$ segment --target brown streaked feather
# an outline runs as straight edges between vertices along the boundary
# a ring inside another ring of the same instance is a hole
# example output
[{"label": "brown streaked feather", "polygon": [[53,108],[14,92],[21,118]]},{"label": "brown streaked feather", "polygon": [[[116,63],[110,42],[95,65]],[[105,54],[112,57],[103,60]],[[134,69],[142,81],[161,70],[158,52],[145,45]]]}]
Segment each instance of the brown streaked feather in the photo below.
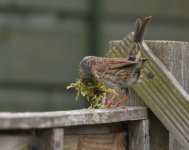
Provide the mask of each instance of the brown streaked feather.
[{"label": "brown streaked feather", "polygon": [[109,66],[110,71],[111,69],[115,69],[128,68],[137,64],[139,63],[137,62],[124,62],[120,63],[116,63]]},{"label": "brown streaked feather", "polygon": [[121,68],[132,67],[130,66],[138,64],[138,62],[129,61],[128,59],[124,58],[101,58],[99,59],[98,59],[95,61],[95,65],[91,68],[93,69],[91,70],[96,69],[100,71],[110,70],[115,69]]},{"label": "brown streaked feather", "polygon": [[134,42],[138,42],[139,40],[139,36],[142,23],[141,19],[137,19],[135,23],[135,27],[134,36]]},{"label": "brown streaked feather", "polygon": [[140,53],[141,47],[141,45],[144,37],[144,33],[147,26],[151,19],[151,16],[147,17],[145,17],[143,21],[143,22],[139,19],[136,20],[135,27],[134,38],[134,42],[129,53],[129,55],[128,59],[134,61],[139,61],[139,60],[141,56],[141,51]]},{"label": "brown streaked feather", "polygon": [[138,36],[138,42],[142,43],[144,36],[145,31],[147,26],[151,19],[151,16],[147,17],[145,17],[142,23]]}]

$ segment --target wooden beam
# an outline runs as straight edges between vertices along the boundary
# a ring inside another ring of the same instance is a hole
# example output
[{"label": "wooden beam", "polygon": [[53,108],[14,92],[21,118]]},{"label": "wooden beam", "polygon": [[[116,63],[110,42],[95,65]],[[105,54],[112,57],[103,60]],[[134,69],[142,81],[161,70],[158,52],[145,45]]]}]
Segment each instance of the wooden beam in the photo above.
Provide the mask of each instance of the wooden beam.
[{"label": "wooden beam", "polygon": [[0,113],[0,130],[7,129],[27,129],[40,128],[61,127],[66,127],[80,125],[90,125],[95,124],[110,123],[123,121],[148,119],[147,110],[145,107],[129,107],[126,109],[119,108],[105,109],[96,109],[92,110],[88,109],[78,110],[67,111],[45,112],[40,112],[36,113],[36,112],[14,113],[4,112],[6,113]]},{"label": "wooden beam", "polygon": [[[189,121],[188,123],[189,117],[189,95],[183,89],[175,78],[162,63],[154,54],[143,41],[142,47],[143,45],[142,52],[142,56],[148,59],[147,63],[145,63],[143,71],[146,76],[143,80],[134,86],[134,88],[137,93],[153,112],[169,131],[176,137],[180,144],[187,148],[189,147]],[[133,38],[133,32],[129,36],[120,41],[119,40],[115,46],[106,54],[110,57],[123,57],[128,55],[128,51],[131,45]],[[158,42],[159,46],[163,48],[165,42]],[[150,72],[156,76],[149,78],[147,77]]]},{"label": "wooden beam", "polygon": [[51,129],[47,129],[38,131],[35,135],[33,135],[31,142],[28,147],[32,150],[34,149],[45,150],[63,150],[64,144],[64,130],[61,128],[55,128]]},{"label": "wooden beam", "polygon": [[147,120],[139,120],[141,121],[137,121],[129,122],[128,125],[129,143],[129,150],[148,150],[150,149],[149,136],[149,121]]},{"label": "wooden beam", "polygon": [[150,149],[153,150],[170,150],[169,147],[169,132],[156,116],[150,111],[149,110],[150,115],[149,113],[149,130],[150,136],[149,134],[150,138]]}]

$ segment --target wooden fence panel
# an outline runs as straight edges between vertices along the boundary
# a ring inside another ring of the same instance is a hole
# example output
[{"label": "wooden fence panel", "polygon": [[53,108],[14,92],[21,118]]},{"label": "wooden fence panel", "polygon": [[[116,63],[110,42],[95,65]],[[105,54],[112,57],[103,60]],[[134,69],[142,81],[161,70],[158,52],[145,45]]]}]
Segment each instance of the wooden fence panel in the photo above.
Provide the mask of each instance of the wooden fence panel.
[{"label": "wooden fence panel", "polygon": [[[152,42],[149,42],[148,45],[160,59],[160,60],[164,62],[164,63],[171,73],[172,73],[183,88],[185,91],[189,93],[189,80],[188,76],[189,64],[189,60],[188,58],[189,54],[188,49],[189,51],[189,46],[187,42],[168,42],[163,45],[165,46],[164,48],[158,47],[159,46]],[[169,134],[170,138],[169,142],[170,150],[183,150],[182,146],[180,145],[171,133]]]}]

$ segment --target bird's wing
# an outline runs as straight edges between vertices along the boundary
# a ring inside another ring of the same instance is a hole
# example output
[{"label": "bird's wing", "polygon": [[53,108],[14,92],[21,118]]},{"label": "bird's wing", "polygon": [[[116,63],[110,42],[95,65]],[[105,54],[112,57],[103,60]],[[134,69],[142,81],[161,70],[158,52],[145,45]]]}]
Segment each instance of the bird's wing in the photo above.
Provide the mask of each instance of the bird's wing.
[{"label": "bird's wing", "polygon": [[[107,85],[112,86],[112,87],[117,86],[117,79],[125,81],[121,83],[125,83],[127,78],[132,75],[133,69],[138,63],[139,62],[135,62],[127,60],[126,58],[122,59],[114,59],[110,58],[112,59],[103,59],[96,61],[94,65],[92,66],[91,71],[93,75],[98,81],[102,82]],[[119,78],[118,76],[119,74]]]},{"label": "bird's wing", "polygon": [[124,68],[128,68],[137,64],[138,64],[138,62],[126,61],[124,62],[115,62],[111,64],[108,65],[108,67],[110,70],[113,69]]},{"label": "bird's wing", "polygon": [[110,58],[112,59],[104,59],[102,62],[101,60],[96,62],[95,66],[94,67],[95,70],[102,71],[115,69],[122,68],[128,68],[137,64],[139,63],[137,62],[130,61],[124,58],[123,59],[119,58],[112,58],[114,59]]}]

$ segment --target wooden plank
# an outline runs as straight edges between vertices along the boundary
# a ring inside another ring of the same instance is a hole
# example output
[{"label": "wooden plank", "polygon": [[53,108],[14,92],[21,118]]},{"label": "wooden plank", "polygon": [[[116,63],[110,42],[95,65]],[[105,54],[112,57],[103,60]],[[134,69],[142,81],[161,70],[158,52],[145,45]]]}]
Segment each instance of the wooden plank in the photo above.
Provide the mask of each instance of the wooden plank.
[{"label": "wooden plank", "polygon": [[27,135],[1,135],[0,138],[0,149],[3,150],[56,150],[79,150],[77,149],[86,150],[93,150],[91,149],[100,150],[127,150],[127,133],[125,132],[110,133],[102,134],[98,134],[92,135],[94,134],[82,135],[67,135],[63,137],[63,129],[58,128],[55,129],[47,129],[38,131],[37,129],[36,133],[32,136],[34,137]]},{"label": "wooden plank", "polygon": [[[143,73],[147,74],[152,71],[156,76],[153,78],[144,78],[143,81],[135,85],[134,88],[137,93],[150,108],[161,121],[169,131],[173,133],[173,134],[181,144],[185,147],[189,147],[189,134],[188,130],[189,126],[188,119],[189,121],[189,95],[183,89],[178,82],[162,63],[151,51],[145,43],[143,43],[143,47],[142,56],[148,58],[148,62],[144,66]],[[124,39],[117,44],[108,54],[111,57],[116,57],[123,56],[123,52],[126,55],[133,38],[133,34],[130,34],[129,37]],[[168,41],[160,42],[156,43],[162,46]],[[174,42],[177,43],[183,44],[178,42]]]},{"label": "wooden plank", "polygon": [[18,113],[12,113],[8,112],[0,113],[0,129],[27,129],[38,128],[59,127],[73,126],[80,125],[98,124],[105,123],[110,123],[123,121],[134,120],[138,120],[147,119],[148,115],[147,114],[147,109],[144,107],[129,107],[126,109],[119,108],[111,109],[97,109],[91,110],[87,109],[79,110],[66,111],[46,112],[42,112],[36,113],[32,112]]},{"label": "wooden plank", "polygon": [[127,145],[126,139],[127,141],[127,136],[126,132],[121,132],[119,133],[107,134],[89,135],[81,135],[73,136],[75,135],[69,136],[65,136],[65,150],[79,150],[77,149],[86,150],[106,150],[126,150]]},{"label": "wooden plank", "polygon": [[149,116],[149,121],[150,125],[149,129],[150,137],[150,149],[153,150],[169,150],[169,132],[160,121],[155,115],[151,112]]},{"label": "wooden plank", "polygon": [[64,130],[61,128],[54,128],[52,129],[47,129],[39,131],[39,135],[38,133],[36,137],[37,138],[36,140],[37,144],[37,148],[40,150],[63,150],[64,140]]},{"label": "wooden plank", "polygon": [[148,46],[153,52],[162,62],[167,68],[170,72],[171,68],[171,59],[170,61],[171,57],[171,47],[167,45],[168,46],[164,45],[160,45],[162,46],[156,44],[156,41],[144,41],[146,42]]},{"label": "wooden plank", "polygon": [[129,145],[129,150],[150,150],[149,135],[149,120],[142,120],[138,121],[133,121],[128,123]]},{"label": "wooden plank", "polygon": [[74,126],[68,127],[64,127],[64,132],[65,136],[72,135],[88,135],[105,134],[109,134],[121,132],[125,132],[126,130],[125,122],[117,122],[115,123],[107,123],[103,124],[87,125]]},{"label": "wooden plank", "polygon": [[[188,58],[185,57],[189,55],[189,53],[187,52],[189,48],[188,43],[183,43],[181,44],[176,44],[172,45],[171,50],[170,69],[171,73],[172,73],[183,88],[185,90],[189,93],[188,87],[189,83],[189,78],[187,74],[188,74],[189,66],[188,68],[189,62]],[[180,144],[172,134],[173,133],[170,133],[169,138],[170,138],[169,140],[170,150],[184,150],[183,146]]]},{"label": "wooden plank", "polygon": [[[147,43],[150,49],[153,49],[153,51],[158,57],[166,66],[168,69],[174,76],[184,89],[188,92],[189,92],[189,87],[188,89],[189,83],[188,73],[189,67],[189,61],[187,56],[189,55],[188,50],[188,43],[184,42],[181,43],[183,44],[173,42],[172,44],[166,43],[163,46],[163,48],[159,46],[154,42],[156,41],[147,42]],[[178,150],[183,149],[179,142],[175,139],[173,135],[170,132],[169,137],[169,150]]]},{"label": "wooden plank", "polygon": [[[68,127],[67,126],[64,130],[64,139],[62,140],[64,144],[63,143],[64,150],[78,150],[79,148],[84,150],[90,147],[91,149],[94,148],[101,150],[103,148],[104,150],[109,149],[115,150],[119,149],[122,150],[126,150],[127,133],[126,132],[127,124],[124,122],[116,122],[118,123],[109,124],[91,125],[85,126],[87,125]],[[62,129],[59,128],[55,130],[54,129],[28,130],[1,130],[0,134],[0,148],[11,147],[12,149],[12,147],[16,148],[23,147],[23,150],[27,149],[32,150],[38,150],[49,149],[46,147],[50,146],[49,147],[53,145],[53,143],[51,142],[54,137],[58,137],[58,139],[62,139]],[[13,137],[15,138],[10,138]],[[9,149],[4,149],[7,150]]]}]

